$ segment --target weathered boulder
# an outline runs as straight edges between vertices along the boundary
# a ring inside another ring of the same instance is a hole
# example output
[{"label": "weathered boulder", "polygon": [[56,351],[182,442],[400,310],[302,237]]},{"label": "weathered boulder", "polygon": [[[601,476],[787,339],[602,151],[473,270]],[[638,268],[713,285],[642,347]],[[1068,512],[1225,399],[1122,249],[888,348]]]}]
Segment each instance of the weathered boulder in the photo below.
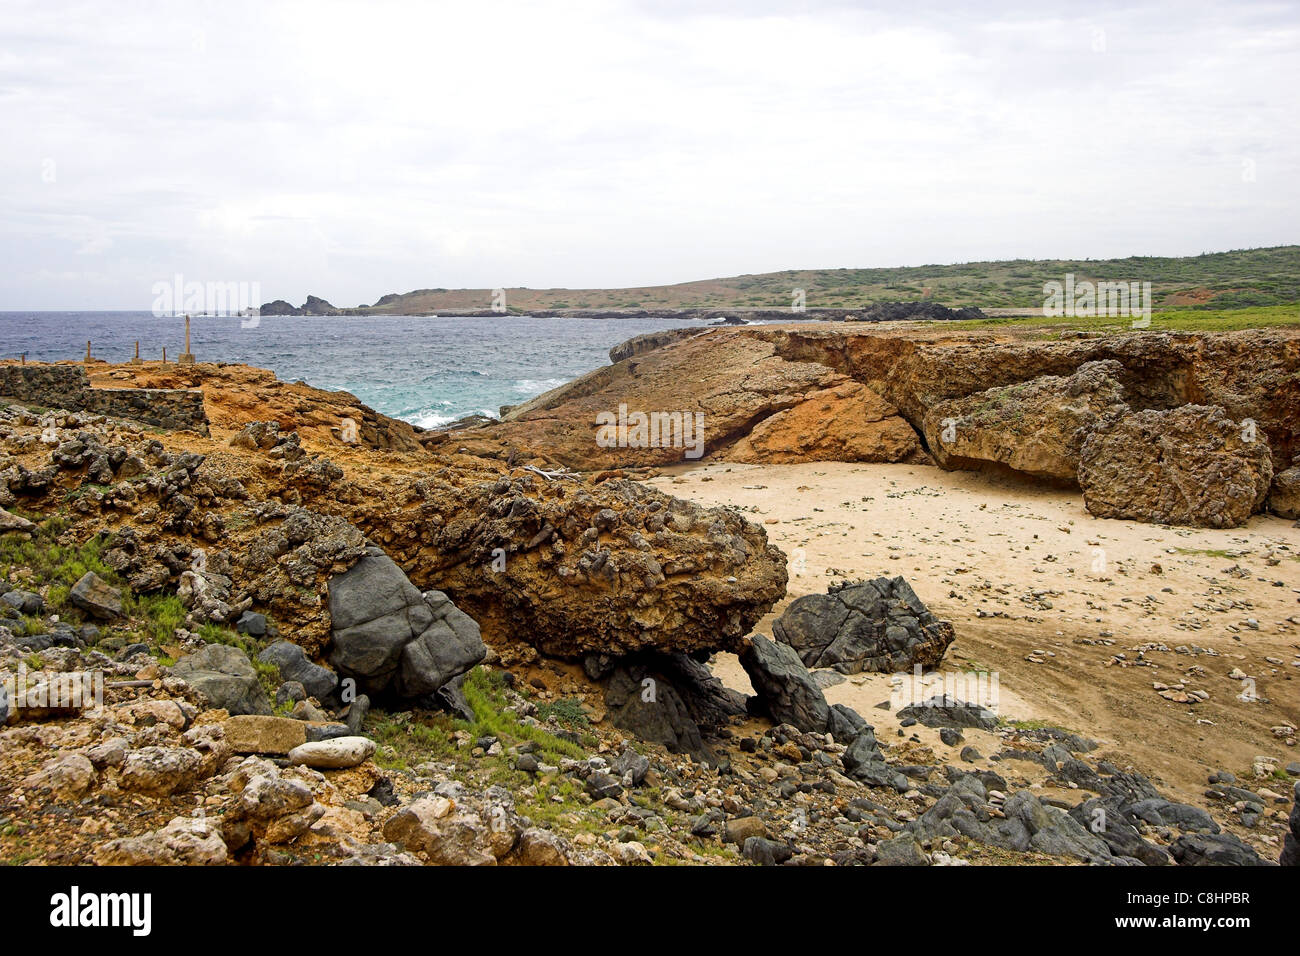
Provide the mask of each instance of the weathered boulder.
[{"label": "weathered boulder", "polygon": [[808,393],[800,403],[766,417],[719,456],[729,461],[760,463],[796,463],[810,461],[902,462],[923,459],[924,454],[915,432],[894,407],[864,385],[850,381]]},{"label": "weathered boulder", "polygon": [[231,715],[246,714],[272,715],[272,708],[254,667],[243,650],[227,645],[209,644],[192,654],[180,659],[170,670],[173,675],[181,678],[204,695],[213,708],[225,708]]},{"label": "weathered boulder", "polygon": [[1300,456],[1297,456],[1290,467],[1275,474],[1268,498],[1267,505],[1269,511],[1277,516],[1287,518],[1300,518]]},{"label": "weathered boulder", "polygon": [[258,655],[258,660],[278,666],[283,681],[295,681],[301,684],[308,695],[322,701],[334,690],[338,683],[338,677],[334,672],[307,659],[305,653],[298,645],[286,640],[280,640],[271,644]]},{"label": "weathered boulder", "polygon": [[938,402],[925,412],[924,433],[934,459],[943,469],[976,469],[987,466],[1001,466],[1029,476],[1071,483],[1076,481],[1081,447],[1089,431],[1107,414],[1128,410],[1119,377],[1124,370],[1117,360],[1103,360],[1084,363],[1071,376],[1043,376],[1014,384],[980,391],[961,398]]},{"label": "weathered boulder", "polygon": [[122,616],[121,592],[114,588],[93,572],[87,572],[73,586],[70,592],[71,603],[93,617],[105,620],[112,620]]},{"label": "weathered boulder", "polygon": [[830,708],[820,687],[813,679],[793,648],[773,641],[756,633],[750,637],[739,655],[740,662],[749,677],[761,706],[773,720],[779,723],[788,723],[806,732],[826,732],[831,721]]},{"label": "weathered boulder", "polygon": [[221,865],[227,861],[227,847],[222,838],[220,829],[207,819],[190,817],[177,817],[161,828],[138,836],[112,840],[96,848],[92,856],[97,866],[133,866]]},{"label": "weathered boulder", "polygon": [[289,762],[294,765],[301,765],[319,769],[343,769],[359,765],[372,756],[376,748],[375,741],[361,736],[345,736],[320,741],[303,743],[287,753]]},{"label": "weathered boulder", "polygon": [[1231,420],[1220,407],[1188,405],[1166,411],[1149,410],[1110,417],[1089,434],[1082,447],[1078,474],[1087,510],[1096,516],[1134,519],[1148,522],[1224,528],[1240,526],[1262,506],[1273,476],[1270,449],[1253,424]]},{"label": "weathered boulder", "polygon": [[441,592],[420,593],[396,564],[378,548],[370,547],[362,558],[347,571],[330,579],[329,596],[333,644],[330,661],[342,675],[354,678],[367,694],[390,690],[407,697],[430,695],[453,678],[470,669],[487,655],[476,624]]},{"label": "weathered boulder", "polygon": [[724,508],[704,508],[672,497],[636,481],[613,479],[594,484],[517,472],[509,477],[483,469],[454,474],[449,469],[420,483],[389,508],[372,507],[355,517],[359,525],[416,576],[415,582],[439,587],[478,623],[489,639],[524,640],[550,656],[576,659],[592,653],[621,657],[640,651],[687,652],[731,649],[783,594],[787,577],[785,555],[768,543],[763,528]]},{"label": "weathered boulder", "polygon": [[980,705],[940,695],[915,704],[908,705],[898,711],[898,718],[903,719],[911,718],[928,727],[975,728],[985,730],[995,729],[998,723],[997,715]]},{"label": "weathered boulder", "polygon": [[832,667],[842,673],[911,671],[915,664],[927,669],[937,667],[955,636],[952,624],[937,619],[925,606],[902,577],[833,584],[826,594],[811,594],[795,600],[772,626],[775,639],[793,648],[808,668]]}]

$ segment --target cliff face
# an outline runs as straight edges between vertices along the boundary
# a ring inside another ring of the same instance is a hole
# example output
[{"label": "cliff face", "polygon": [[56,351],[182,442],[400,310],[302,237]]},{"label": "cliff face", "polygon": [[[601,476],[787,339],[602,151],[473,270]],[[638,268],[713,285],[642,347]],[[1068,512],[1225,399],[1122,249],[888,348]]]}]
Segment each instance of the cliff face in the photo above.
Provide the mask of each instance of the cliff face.
[{"label": "cliff face", "polygon": [[[732,328],[641,336],[610,350],[615,363],[510,410],[499,423],[426,439],[452,442],[481,454],[540,455],[578,470],[684,463],[700,459],[779,463],[825,460],[890,462],[924,460],[932,454],[944,468],[987,469],[1077,486],[1079,449],[1104,415],[1167,411],[1191,405],[1218,408],[1247,441],[1266,446],[1270,474],[1281,474],[1300,451],[1300,332],[1290,330],[1193,333],[1140,332],[1079,339],[1043,339],[1024,334],[869,329],[803,325]],[[634,412],[696,415],[704,438],[693,448],[636,427]],[[611,419],[627,425],[611,443],[598,426]],[[1168,481],[1193,480],[1175,471]]]}]

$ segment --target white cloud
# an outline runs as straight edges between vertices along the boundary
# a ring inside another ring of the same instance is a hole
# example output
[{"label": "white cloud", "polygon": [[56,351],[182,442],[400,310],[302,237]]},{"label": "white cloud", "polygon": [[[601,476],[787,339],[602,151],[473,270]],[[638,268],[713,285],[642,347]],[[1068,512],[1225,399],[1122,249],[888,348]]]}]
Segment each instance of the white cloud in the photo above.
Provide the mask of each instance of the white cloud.
[{"label": "white cloud", "polygon": [[147,308],[152,283],[180,272],[194,279],[258,281],[266,295],[301,301],[309,291],[346,306],[410,288],[646,284],[797,267],[886,265],[985,258],[1177,254],[1296,241],[1300,166],[1300,16],[1279,3],[1092,5],[1086,14],[1048,16],[1033,4],[937,12],[922,1],[885,14],[842,4],[493,3],[178,3],[124,8],[44,1],[7,3],[0,12],[0,231],[0,308]]}]

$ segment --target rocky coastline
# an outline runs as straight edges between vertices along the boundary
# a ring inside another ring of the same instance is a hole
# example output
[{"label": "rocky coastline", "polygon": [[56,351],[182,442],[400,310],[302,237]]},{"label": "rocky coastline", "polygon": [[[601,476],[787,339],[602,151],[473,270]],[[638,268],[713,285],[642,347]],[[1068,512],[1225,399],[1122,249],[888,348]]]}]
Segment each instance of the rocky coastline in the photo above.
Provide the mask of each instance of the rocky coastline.
[{"label": "rocky coastline", "polygon": [[[943,670],[962,634],[900,575],[864,576],[794,596],[791,557],[743,510],[681,498],[655,481],[683,463],[681,447],[601,447],[592,440],[596,413],[622,404],[705,415],[705,464],[756,466],[857,462],[960,471],[1077,491],[1091,516],[1215,530],[1294,517],[1300,442],[1300,335],[1286,332],[1122,335],[1049,341],[1003,335],[809,326],[759,326],[658,332],[615,347],[610,365],[489,420],[428,432],[385,417],[348,395],[278,382],[265,371],[221,364],[98,366],[60,402],[55,378],[38,395],[0,394],[0,672],[10,684],[0,709],[0,858],[27,864],[694,865],[1293,865],[1300,861],[1295,695],[1249,767],[1213,767],[1196,799],[1169,792],[1115,740],[1037,721],[1006,721],[982,700],[920,695],[885,705],[897,735],[878,730],[884,718],[827,698],[842,681]],[[203,421],[151,422],[130,402],[86,396],[105,389],[190,391],[201,396]],[[736,662],[747,687],[719,678],[721,659]],[[63,692],[85,678],[99,693],[72,699]]]}]

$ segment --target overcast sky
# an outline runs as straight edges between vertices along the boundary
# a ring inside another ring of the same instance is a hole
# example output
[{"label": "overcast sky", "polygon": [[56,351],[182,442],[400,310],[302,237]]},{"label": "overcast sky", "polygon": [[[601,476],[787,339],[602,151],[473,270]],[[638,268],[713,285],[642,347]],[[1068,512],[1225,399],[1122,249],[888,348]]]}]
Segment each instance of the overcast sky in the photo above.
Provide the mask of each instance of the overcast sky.
[{"label": "overcast sky", "polygon": [[1300,242],[1300,9],[1282,2],[1090,4],[902,2],[879,6],[832,2],[366,3],[0,2],[0,309],[149,309],[159,280],[259,282],[264,300],[320,295],[344,307],[421,287],[589,287],[655,284],[791,268],[886,266],[986,259],[1174,255]]}]

